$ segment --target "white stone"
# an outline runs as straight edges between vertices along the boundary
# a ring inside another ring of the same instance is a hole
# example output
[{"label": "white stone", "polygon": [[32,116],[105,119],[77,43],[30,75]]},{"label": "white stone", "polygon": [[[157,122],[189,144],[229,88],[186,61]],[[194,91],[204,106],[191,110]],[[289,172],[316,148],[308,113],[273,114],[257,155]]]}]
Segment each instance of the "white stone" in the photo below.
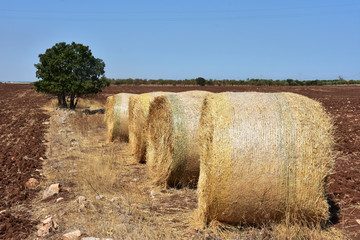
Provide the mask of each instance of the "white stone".
[{"label": "white stone", "polygon": [[50,185],[44,192],[43,195],[43,199],[45,199],[59,193],[60,189],[60,184],[58,183]]},{"label": "white stone", "polygon": [[79,196],[76,201],[81,204],[82,203],[86,201],[86,197],[84,196]]},{"label": "white stone", "polygon": [[79,238],[81,235],[81,231],[77,229],[78,230],[76,230],[72,232],[67,233],[62,236],[62,240],[75,240],[79,239]]},{"label": "white stone", "polygon": [[153,190],[151,190],[150,193],[151,197],[154,198],[155,198],[156,194],[157,193]]},{"label": "white stone", "polygon": [[105,197],[101,194],[97,196],[96,195],[96,199],[100,200],[104,198]]},{"label": "white stone", "polygon": [[41,225],[38,230],[37,233],[38,236],[40,237],[44,237],[48,235],[51,231],[55,229],[55,225],[53,220],[51,216],[46,216],[46,219],[42,221]]}]

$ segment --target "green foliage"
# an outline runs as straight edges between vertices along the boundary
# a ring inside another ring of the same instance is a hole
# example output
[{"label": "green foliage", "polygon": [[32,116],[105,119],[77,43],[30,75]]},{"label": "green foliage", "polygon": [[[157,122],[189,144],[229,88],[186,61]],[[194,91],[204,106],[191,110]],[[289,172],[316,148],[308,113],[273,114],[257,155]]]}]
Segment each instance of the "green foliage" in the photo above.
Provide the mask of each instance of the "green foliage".
[{"label": "green foliage", "polygon": [[62,106],[67,107],[66,98],[70,98],[70,108],[75,108],[77,103],[76,99],[82,95],[100,93],[102,89],[110,84],[104,76],[103,78],[105,64],[102,60],[94,57],[89,47],[84,45],[75,43],[67,44],[64,41],[56,44],[51,48],[47,49],[44,54],[39,54],[39,63],[35,64],[36,70],[36,77],[41,79],[33,84],[35,88],[38,92],[50,93],[58,96],[59,102]]},{"label": "green foliage", "polygon": [[201,86],[205,86],[206,82],[207,81],[203,78],[201,77],[197,77],[199,78],[196,78],[196,84]]}]

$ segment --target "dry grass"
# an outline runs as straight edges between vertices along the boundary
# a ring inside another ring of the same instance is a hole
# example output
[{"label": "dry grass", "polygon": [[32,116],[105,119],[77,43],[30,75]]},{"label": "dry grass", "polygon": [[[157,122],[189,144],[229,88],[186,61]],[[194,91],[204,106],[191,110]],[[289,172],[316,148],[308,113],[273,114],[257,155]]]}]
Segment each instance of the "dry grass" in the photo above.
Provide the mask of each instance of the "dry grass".
[{"label": "dry grass", "polygon": [[84,98],[79,98],[79,100],[76,108],[79,110],[88,109],[92,110],[102,108],[104,108],[104,105],[97,101],[92,99],[86,99],[88,98],[82,99]]},{"label": "dry grass", "polygon": [[[195,207],[195,191],[185,189],[179,192],[173,189],[161,192],[148,186],[145,166],[137,164],[134,158],[128,152],[128,143],[106,144],[106,128],[102,115],[85,115],[65,110],[57,110],[52,113],[50,127],[47,137],[49,143],[47,155],[49,159],[45,162],[42,174],[47,178],[41,185],[42,190],[52,183],[60,183],[63,190],[58,196],[47,201],[41,201],[41,193],[34,203],[34,220],[40,221],[48,214],[54,215],[59,227],[48,239],[59,239],[61,234],[78,228],[89,236],[102,237],[110,237],[118,239],[193,239],[196,234],[187,232],[190,228],[189,216]],[[79,204],[77,200],[79,196],[83,196],[87,199]],[[64,197],[65,200],[56,203],[56,197]],[[31,238],[35,238],[35,233]]]},{"label": "dry grass", "polygon": [[340,239],[348,239],[343,233],[335,229],[323,229],[319,227],[311,228],[306,227],[297,225],[293,225],[289,226],[285,225],[274,225],[273,228],[272,236],[276,236],[277,239],[289,239],[287,240],[296,239],[309,239],[324,240],[335,239],[333,240]]},{"label": "dry grass", "polygon": [[[77,110],[81,110],[88,109],[90,110],[102,108],[105,107],[100,103],[96,101],[97,100],[83,98],[79,98],[77,106]],[[58,100],[55,98],[53,98],[47,105],[42,108],[47,111],[52,111],[60,107],[58,105]]]},{"label": "dry grass", "polygon": [[[197,204],[196,190],[186,188],[161,190],[151,188],[146,172],[146,166],[138,163],[128,152],[128,143],[106,144],[106,128],[102,115],[84,115],[64,110],[52,110],[49,130],[47,137],[48,143],[47,158],[44,162],[42,173],[44,177],[39,188],[44,189],[52,183],[61,183],[62,191],[56,196],[45,201],[41,201],[41,190],[38,198],[33,201],[33,220],[42,221],[46,215],[52,215],[59,226],[47,239],[60,239],[62,234],[79,228],[84,235],[102,238],[109,237],[115,239],[322,239],[342,239],[340,234],[330,230],[281,227],[281,225],[259,228],[249,228],[238,226],[231,226],[214,222],[205,230],[200,230],[194,226],[193,212]],[[86,200],[78,202],[79,196],[84,196]],[[62,201],[56,202],[57,197],[64,197]],[[29,239],[37,239],[35,232]]]}]

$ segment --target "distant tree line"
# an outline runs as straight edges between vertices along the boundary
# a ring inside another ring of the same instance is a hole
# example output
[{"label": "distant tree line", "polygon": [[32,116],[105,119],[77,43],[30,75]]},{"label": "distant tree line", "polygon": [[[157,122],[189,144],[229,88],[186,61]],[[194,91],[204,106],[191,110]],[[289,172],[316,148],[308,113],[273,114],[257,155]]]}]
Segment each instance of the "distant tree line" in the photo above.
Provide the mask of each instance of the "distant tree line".
[{"label": "distant tree line", "polygon": [[264,79],[258,79],[234,80],[226,79],[222,80],[210,79],[205,79],[201,77],[193,79],[176,80],[166,79],[143,79],[135,78],[119,79],[107,78],[105,77],[106,80],[112,84],[119,85],[161,85],[184,86],[189,85],[212,86],[236,86],[245,85],[268,86],[299,86],[322,85],[339,85],[360,84],[360,80],[345,80],[340,76],[339,79],[329,80],[305,80],[303,81],[291,79],[282,80]]}]

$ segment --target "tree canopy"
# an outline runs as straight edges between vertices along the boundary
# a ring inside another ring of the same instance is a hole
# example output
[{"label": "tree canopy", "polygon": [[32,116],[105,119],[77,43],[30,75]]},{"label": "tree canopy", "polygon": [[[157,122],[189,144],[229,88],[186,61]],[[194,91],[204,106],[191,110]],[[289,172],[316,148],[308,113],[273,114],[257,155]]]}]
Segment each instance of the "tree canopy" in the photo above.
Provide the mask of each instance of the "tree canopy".
[{"label": "tree canopy", "polygon": [[70,108],[74,110],[77,104],[78,97],[88,94],[94,94],[100,92],[105,87],[109,85],[109,83],[104,76],[105,71],[104,70],[105,64],[102,59],[96,58],[93,55],[89,47],[73,42],[67,45],[64,41],[56,44],[51,48],[47,49],[44,54],[39,54],[39,63],[35,64],[36,70],[36,77],[41,80],[34,83],[34,86],[37,91],[57,95],[60,105],[67,108],[67,97],[70,101]]},{"label": "tree canopy", "polygon": [[206,82],[207,81],[203,78],[201,77],[197,77],[199,78],[196,78],[196,81],[197,85],[204,86],[205,86]]}]

